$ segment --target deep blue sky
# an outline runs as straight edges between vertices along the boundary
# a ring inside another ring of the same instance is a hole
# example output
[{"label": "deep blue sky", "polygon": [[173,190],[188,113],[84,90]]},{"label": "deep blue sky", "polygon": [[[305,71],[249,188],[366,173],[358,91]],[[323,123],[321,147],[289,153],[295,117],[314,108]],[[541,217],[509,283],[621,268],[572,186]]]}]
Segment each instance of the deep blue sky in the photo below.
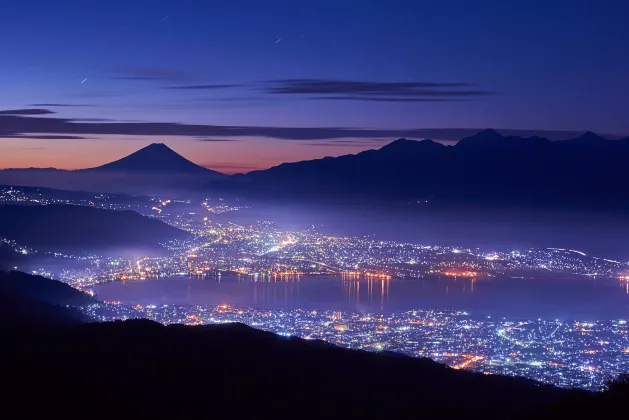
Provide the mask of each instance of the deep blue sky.
[{"label": "deep blue sky", "polygon": [[[629,1],[532,0],[526,1],[423,1],[369,0],[270,1],[254,0],[210,1],[38,1],[4,0],[0,16],[0,88],[2,109],[42,108],[54,111],[62,118],[100,118],[212,125],[286,127],[342,127],[387,129],[430,128],[497,128],[501,129],[592,131],[606,134],[629,135],[629,45],[626,32]],[[210,153],[221,158],[196,158],[201,164],[265,166],[274,162],[254,164],[234,147],[224,144],[213,154],[218,142],[187,141],[183,148],[189,155]],[[293,158],[348,152],[349,144],[320,139],[306,144],[302,138]],[[278,158],[291,159],[278,152],[288,142],[261,138],[266,132],[242,140],[255,149],[277,150]],[[408,86],[375,83],[463,83],[471,86],[411,86],[423,94],[408,92]],[[388,136],[366,134],[366,140],[352,139],[354,148],[363,149]],[[67,140],[46,140],[46,148],[67,147]],[[84,145],[78,147],[86,164],[94,159]],[[106,137],[110,144],[121,145],[121,131],[116,138]],[[5,144],[4,153],[15,153],[15,143]],[[105,141],[101,131],[95,129],[93,141]],[[357,93],[355,82],[373,82],[362,89]],[[291,79],[311,79],[304,94],[304,85]],[[118,146],[119,154],[138,147]],[[471,91],[460,96],[450,91]],[[65,166],[86,166],[78,161]],[[170,89],[193,86],[206,88]],[[60,107],[52,104],[81,106]]]}]

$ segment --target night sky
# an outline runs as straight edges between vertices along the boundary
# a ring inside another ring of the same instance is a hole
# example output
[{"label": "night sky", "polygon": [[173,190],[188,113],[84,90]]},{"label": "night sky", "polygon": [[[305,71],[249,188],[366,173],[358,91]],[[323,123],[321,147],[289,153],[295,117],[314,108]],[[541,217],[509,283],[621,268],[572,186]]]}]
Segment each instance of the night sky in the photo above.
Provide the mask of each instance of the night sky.
[{"label": "night sky", "polygon": [[401,136],[452,141],[485,127],[541,134],[557,140],[587,130],[610,136],[629,136],[629,44],[626,31],[629,1],[532,0],[526,1],[442,1],[350,0],[282,1],[242,0],[220,1],[41,1],[3,0],[0,15],[0,167],[51,166],[68,169],[95,166],[128,154],[151,142],[164,142],[195,162],[228,173],[247,171],[289,161],[350,153],[380,146]]}]

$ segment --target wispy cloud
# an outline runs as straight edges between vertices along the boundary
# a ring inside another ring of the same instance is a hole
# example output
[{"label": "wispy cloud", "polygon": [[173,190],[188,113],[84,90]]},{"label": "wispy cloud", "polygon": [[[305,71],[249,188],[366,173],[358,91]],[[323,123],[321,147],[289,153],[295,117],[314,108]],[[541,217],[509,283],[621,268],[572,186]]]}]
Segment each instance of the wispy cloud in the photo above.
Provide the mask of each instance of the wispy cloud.
[{"label": "wispy cloud", "polygon": [[406,92],[413,89],[438,88],[458,88],[475,86],[475,84],[459,82],[447,82],[443,83],[425,82],[378,82],[337,80],[323,79],[280,79],[266,82],[276,85],[268,90],[274,93],[373,93],[389,94],[393,92]]},{"label": "wispy cloud", "polygon": [[240,139],[236,138],[229,139],[219,138],[199,138],[196,140],[200,141],[209,142],[227,142],[240,141]]},{"label": "wispy cloud", "polygon": [[144,68],[142,69],[127,69],[124,74],[113,76],[112,79],[125,80],[178,82],[182,84],[163,85],[160,89],[188,91],[212,91],[239,88],[246,88],[255,93],[244,97],[212,98],[208,100],[222,101],[245,101],[286,98],[291,95],[293,99],[310,99],[335,101],[396,102],[400,103],[435,102],[447,102],[460,101],[500,94],[500,92],[480,88],[477,84],[465,82],[419,82],[415,81],[395,82],[338,80],[328,79],[283,79],[246,83],[182,83],[191,81],[190,77],[182,72],[156,68]]},{"label": "wispy cloud", "polygon": [[4,136],[2,137],[9,138],[31,139],[44,140],[80,140],[85,139],[85,137],[66,135],[46,135],[34,134],[30,135],[26,134],[24,135],[12,135]]},{"label": "wispy cloud", "polygon": [[458,102],[465,101],[465,99],[453,98],[407,98],[385,97],[376,97],[354,96],[325,96],[323,97],[314,97],[308,99],[321,100],[338,100],[357,101],[380,102]]},{"label": "wispy cloud", "polygon": [[73,121],[98,122],[113,121],[117,121],[115,120],[104,118],[73,118],[68,121]]},{"label": "wispy cloud", "polygon": [[269,94],[282,95],[299,95],[311,98],[325,100],[341,100],[391,102],[440,102],[457,100],[457,98],[479,97],[498,94],[499,92],[489,90],[469,89],[477,87],[476,84],[461,82],[383,82],[316,79],[283,79],[264,82],[263,91]]},{"label": "wispy cloud", "polygon": [[202,164],[204,167],[216,170],[223,172],[233,173],[238,172],[248,172],[248,171],[261,169],[261,167],[253,164],[235,162],[235,163],[224,162],[216,163],[211,162]]},{"label": "wispy cloud", "polygon": [[87,98],[108,98],[124,96],[123,94],[119,92],[103,91],[89,91],[87,92],[82,92],[69,95],[70,96],[74,97]]},{"label": "wispy cloud", "polygon": [[27,106],[36,107],[91,107],[96,105],[90,104],[73,104],[53,103],[40,103],[36,104],[30,104]]},{"label": "wispy cloud", "polygon": [[319,142],[303,142],[299,144],[304,146],[325,147],[330,147],[328,146],[335,147],[375,147],[383,145],[372,142],[364,142],[354,141],[346,143],[338,143],[327,141],[323,141]]},{"label": "wispy cloud", "polygon": [[206,85],[193,85],[173,86],[169,86],[163,87],[163,89],[184,90],[207,90],[222,89],[239,87],[244,86],[239,84],[210,84]]},{"label": "wispy cloud", "polygon": [[33,109],[22,109],[4,110],[0,110],[0,115],[26,115],[24,116],[33,115],[40,115],[53,114],[56,112],[45,109],[39,109],[35,108]]},{"label": "wispy cloud", "polygon": [[[78,136],[88,135],[177,136],[215,140],[261,137],[289,140],[305,141],[343,139],[372,139],[376,138],[393,139],[402,137],[414,139],[430,138],[443,141],[456,141],[479,132],[481,128],[434,128],[400,129],[349,128],[339,127],[285,127],[263,126],[239,126],[197,125],[166,122],[124,122],[120,121],[104,122],[97,121],[91,122],[54,117],[28,116],[34,114],[15,114],[16,109],[11,111],[0,111],[0,136],[18,136],[27,134]],[[535,135],[548,138],[552,140],[573,138],[583,133],[578,131],[526,130],[500,129],[502,135],[530,136]],[[43,115],[51,112],[39,112]]]},{"label": "wispy cloud", "polygon": [[139,68],[132,68],[122,69],[116,72],[118,74],[109,78],[117,80],[142,81],[153,81],[176,82],[183,82],[188,81],[191,79],[189,75],[184,72],[172,69],[149,67],[143,67]]}]

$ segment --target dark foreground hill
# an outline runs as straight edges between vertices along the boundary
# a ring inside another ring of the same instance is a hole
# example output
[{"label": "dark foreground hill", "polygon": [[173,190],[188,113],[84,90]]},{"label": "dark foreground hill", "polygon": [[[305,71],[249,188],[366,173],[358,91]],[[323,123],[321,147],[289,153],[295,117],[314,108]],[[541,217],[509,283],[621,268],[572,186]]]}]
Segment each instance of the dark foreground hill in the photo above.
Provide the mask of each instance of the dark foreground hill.
[{"label": "dark foreground hill", "polygon": [[80,306],[95,302],[89,295],[62,282],[46,278],[17,271],[0,271],[0,293],[6,296],[10,294],[19,295],[39,301],[43,303],[59,305]]},{"label": "dark foreground hill", "polygon": [[165,326],[146,320],[106,323],[77,324],[47,311],[59,300],[83,303],[85,299],[58,283],[43,285],[49,280],[20,273],[0,273],[0,285],[24,282],[28,287],[11,288],[0,293],[2,309],[7,302],[18,302],[22,312],[0,324],[4,345],[0,346],[3,380],[8,385],[3,392],[3,413],[9,418],[62,413],[64,418],[111,418],[132,416],[168,418],[467,418],[597,418],[608,415],[624,405],[627,389],[621,385],[613,392],[598,395],[582,391],[568,391],[518,378],[491,376],[454,370],[433,361],[386,353],[371,353],[340,348],[323,342],[282,337],[238,324],[191,327],[177,325]]},{"label": "dark foreground hill", "polygon": [[[562,390],[517,378],[490,376],[454,370],[433,361],[383,353],[379,354],[344,349],[323,343],[282,337],[238,324],[192,327],[176,325],[166,327],[147,320],[40,329],[8,328],[1,331],[9,346],[1,346],[0,357],[3,362],[3,380],[9,385],[4,392],[3,411],[8,415],[28,417],[40,412],[63,412],[64,418],[84,418],[86,412],[97,418],[132,416],[171,418],[399,418],[553,418],[603,418],[623,406],[627,388],[606,394]],[[23,401],[38,401],[24,405]]]},{"label": "dark foreground hill", "polygon": [[41,250],[64,251],[90,251],[144,249],[155,251],[161,249],[160,244],[173,239],[181,239],[187,237],[187,233],[172,227],[158,220],[149,218],[131,211],[114,211],[85,206],[63,205],[28,206],[0,205],[0,236],[14,240],[20,244]]},{"label": "dark foreground hill", "polygon": [[74,325],[90,320],[73,307],[85,305],[95,302],[90,296],[63,283],[37,276],[15,271],[8,272],[0,271],[0,326],[12,325],[37,327],[46,326],[61,326]]},{"label": "dark foreground hill", "polygon": [[[103,417],[130,414],[173,416],[179,418],[236,417],[285,418],[306,415],[310,418],[371,416],[424,418],[477,413],[486,418],[495,418],[508,413],[515,414],[557,402],[565,393],[555,388],[539,386],[525,380],[456,371],[429,360],[347,350],[321,343],[281,337],[237,324],[202,327],[162,326],[151,321],[140,320],[103,324],[92,324],[71,328],[32,330],[12,330],[4,334],[5,339],[16,344],[0,356],[6,365],[2,376],[15,396],[24,393],[34,397],[51,412],[63,411],[65,417],[72,417],[94,409]],[[31,413],[27,407],[10,404],[16,400],[5,394],[5,410],[18,409],[26,416]]]}]

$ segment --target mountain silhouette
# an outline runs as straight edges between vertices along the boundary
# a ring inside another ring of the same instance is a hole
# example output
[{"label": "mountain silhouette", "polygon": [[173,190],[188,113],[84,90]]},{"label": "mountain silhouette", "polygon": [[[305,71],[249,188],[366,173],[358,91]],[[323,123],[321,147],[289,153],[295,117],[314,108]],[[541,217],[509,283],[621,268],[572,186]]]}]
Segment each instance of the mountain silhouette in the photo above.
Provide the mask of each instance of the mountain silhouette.
[{"label": "mountain silhouette", "polygon": [[220,173],[203,167],[192,162],[180,155],[163,143],[153,143],[125,157],[110,163],[94,168],[87,169],[87,171],[114,172],[143,173],[202,175],[221,175]]},{"label": "mountain silhouette", "polygon": [[61,282],[16,271],[6,272],[0,270],[0,326],[22,326],[28,325],[51,326],[62,326],[75,325],[90,319],[72,307],[91,304],[97,302],[88,295]]},{"label": "mountain silhouette", "polygon": [[460,140],[456,145],[448,146],[429,140],[418,141],[399,139],[377,150],[369,150],[353,155],[283,164],[269,169],[232,177],[214,182],[209,186],[210,190],[250,198],[351,202],[404,203],[422,201],[428,197],[437,202],[523,204],[534,206],[594,206],[614,208],[629,208],[629,196],[619,193],[629,181],[629,173],[624,169],[629,153],[629,140],[608,140],[589,132],[577,138],[561,141],[552,141],[536,136],[530,137],[504,136],[494,130],[488,129]]},{"label": "mountain silhouette", "polygon": [[582,135],[572,139],[566,140],[562,143],[573,145],[588,145],[599,146],[604,143],[608,142],[608,140],[590,131],[588,131]]},{"label": "mountain silhouette", "polygon": [[143,249],[147,251],[158,253],[164,249],[159,244],[174,239],[182,239],[188,236],[186,232],[170,226],[158,220],[143,216],[133,211],[116,211],[84,206],[51,204],[42,206],[34,205],[0,205],[0,237],[11,239],[22,245],[45,251],[83,251],[136,250]]},{"label": "mountain silhouette", "polygon": [[34,168],[0,170],[0,184],[42,187],[65,190],[152,195],[166,194],[173,196],[184,195],[191,190],[195,190],[211,181],[226,177],[225,175],[198,165],[186,159],[162,143],[154,143],[116,161],[94,168],[71,170],[59,170],[52,168],[39,169]]},{"label": "mountain silhouette", "polygon": [[80,306],[96,302],[92,297],[62,282],[46,278],[17,271],[10,271],[8,272],[0,271],[0,289],[3,295],[12,294],[17,294],[45,303],[57,305],[72,306]]}]

